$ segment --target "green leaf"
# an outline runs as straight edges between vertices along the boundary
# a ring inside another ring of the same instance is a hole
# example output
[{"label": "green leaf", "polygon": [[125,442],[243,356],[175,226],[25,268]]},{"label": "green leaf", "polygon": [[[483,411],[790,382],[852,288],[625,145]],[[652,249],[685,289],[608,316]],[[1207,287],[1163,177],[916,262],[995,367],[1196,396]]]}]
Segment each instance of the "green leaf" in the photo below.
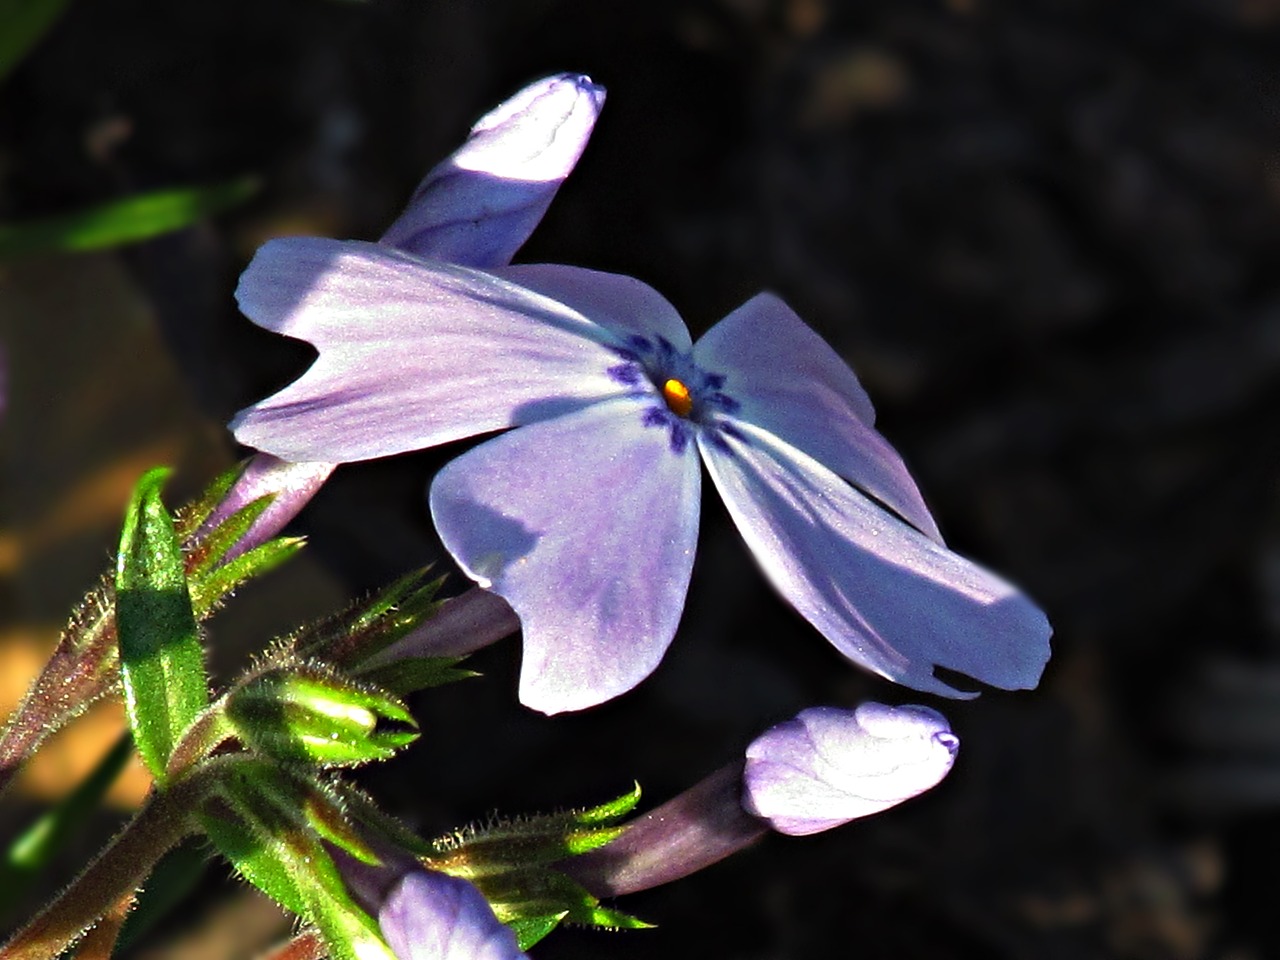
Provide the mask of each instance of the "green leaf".
[{"label": "green leaf", "polygon": [[78,832],[122,770],[134,750],[130,734],[124,733],[83,781],[54,807],[42,815],[13,841],[0,868],[0,903],[11,904],[19,893]]},{"label": "green leaf", "polygon": [[243,178],[214,186],[162,190],[135,196],[70,213],[18,223],[0,224],[0,259],[47,252],[76,252],[106,248],[141,241],[188,226],[206,217],[240,203],[258,190],[256,178]]},{"label": "green leaf", "polygon": [[121,669],[126,709],[137,749],[159,785],[164,786],[167,761],[181,734],[210,702],[203,657],[183,566],[183,558],[171,518],[159,495],[169,471],[160,467],[146,473],[137,485],[122,531],[116,574],[116,600]]},{"label": "green leaf", "polygon": [[68,0],[0,0],[0,81],[2,81],[54,24],[67,5]]}]

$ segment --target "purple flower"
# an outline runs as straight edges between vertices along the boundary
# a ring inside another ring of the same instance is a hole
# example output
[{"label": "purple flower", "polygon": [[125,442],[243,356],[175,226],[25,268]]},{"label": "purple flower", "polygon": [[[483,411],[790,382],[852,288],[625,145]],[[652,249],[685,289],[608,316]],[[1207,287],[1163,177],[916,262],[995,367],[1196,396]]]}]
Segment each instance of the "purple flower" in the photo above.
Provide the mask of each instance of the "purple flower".
[{"label": "purple flower", "polygon": [[464,880],[433,871],[416,871],[406,875],[392,891],[379,911],[379,924],[384,938],[399,960],[527,960],[526,955],[519,950],[515,934],[498,920],[489,904],[476,888]]},{"label": "purple flower", "polygon": [[[506,265],[528,238],[585,147],[604,102],[605,90],[584,75],[564,73],[529,84],[476,122],[465,144],[426,174],[403,213],[382,237],[381,243],[427,258],[479,267]],[[228,560],[277,534],[310,500],[338,464],[330,462],[286,462],[261,454],[253,459],[202,532],[259,496],[275,494],[276,498],[228,554]],[[0,416],[5,406],[0,388]]]},{"label": "purple flower", "polygon": [[901,458],[873,428],[873,409],[852,370],[780,300],[760,294],[717,324],[695,346],[675,309],[653,289],[631,278],[564,266],[519,266],[484,272],[426,261],[373,244],[296,237],[265,244],[246,271],[237,292],[242,310],[259,326],[314,343],[320,358],[294,385],[240,413],[233,424],[238,440],[289,460],[357,460],[409,451],[491,431],[521,426],[458,457],[437,476],[431,489],[431,512],[445,544],[468,575],[512,604],[524,628],[520,700],[547,713],[584,708],[628,690],[654,670],[675,633],[689,583],[698,525],[702,460],[757,560],[783,595],[847,657],[896,682],[947,695],[965,696],[933,673],[935,664],[1005,689],[1034,687],[1047,660],[1050,629],[1043,614],[1008,583],[946,549]]},{"label": "purple flower", "polygon": [[855,710],[821,707],[804,710],[795,718],[775,726],[753,742],[746,752],[743,805],[749,812],[768,821],[775,830],[792,836],[813,834],[889,808],[935,786],[951,770],[959,743],[942,714],[923,706],[892,707],[877,703],[864,703]]}]

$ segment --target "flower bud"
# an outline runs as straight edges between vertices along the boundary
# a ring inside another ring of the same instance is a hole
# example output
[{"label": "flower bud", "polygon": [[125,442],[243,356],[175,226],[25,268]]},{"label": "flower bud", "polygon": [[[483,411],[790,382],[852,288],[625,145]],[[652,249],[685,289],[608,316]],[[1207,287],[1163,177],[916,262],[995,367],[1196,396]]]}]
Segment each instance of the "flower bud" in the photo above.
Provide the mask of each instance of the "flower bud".
[{"label": "flower bud", "polygon": [[960,743],[942,714],[923,706],[892,707],[877,703],[864,703],[855,710],[821,707],[804,710],[795,718],[775,726],[753,742],[746,751],[743,804],[747,811],[768,821],[775,831],[791,835],[808,835],[884,810],[934,787],[950,770]]},{"label": "flower bud", "polygon": [[[274,670],[251,679],[230,694],[226,709],[227,717],[240,739],[251,747],[277,759],[306,762],[328,766],[348,766],[388,758],[417,737],[414,720],[404,705],[393,697],[315,668],[302,667]],[[385,721],[394,721],[393,727],[381,726]]]},{"label": "flower bud", "polygon": [[408,873],[392,891],[380,909],[378,919],[383,936],[399,960],[528,960],[519,949],[515,933],[498,920],[489,904],[477,889],[466,881],[435,872],[422,870]]},{"label": "flower bud", "polygon": [[572,170],[585,147],[604,102],[605,90],[585,76],[567,73],[549,77],[529,85],[476,122],[465,144],[426,175],[403,213],[387,231],[380,242],[422,257],[478,267],[505,266],[536,227],[562,182]]}]

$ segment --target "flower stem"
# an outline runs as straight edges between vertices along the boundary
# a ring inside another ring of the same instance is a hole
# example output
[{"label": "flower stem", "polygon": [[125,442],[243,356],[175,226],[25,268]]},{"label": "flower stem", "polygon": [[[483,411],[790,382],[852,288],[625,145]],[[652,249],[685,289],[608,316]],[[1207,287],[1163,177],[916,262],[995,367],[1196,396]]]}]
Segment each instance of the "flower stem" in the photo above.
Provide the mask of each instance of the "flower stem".
[{"label": "flower stem", "polygon": [[590,893],[601,898],[637,892],[681,879],[757,842],[769,829],[767,824],[745,812],[741,803],[743,762],[727,765],[667,803],[636,819],[616,840],[588,853],[560,862],[557,867],[583,885]]},{"label": "flower stem", "polygon": [[197,828],[191,814],[203,797],[208,783],[204,777],[196,776],[178,783],[165,793],[152,795],[134,817],[91,864],[51,903],[14,936],[0,951],[0,960],[53,960],[103,918],[112,915],[127,896],[138,888],[161,857]]},{"label": "flower stem", "polygon": [[321,960],[328,955],[328,948],[321,936],[315,930],[308,930],[294,937],[288,941],[274,948],[264,955],[260,960]]}]

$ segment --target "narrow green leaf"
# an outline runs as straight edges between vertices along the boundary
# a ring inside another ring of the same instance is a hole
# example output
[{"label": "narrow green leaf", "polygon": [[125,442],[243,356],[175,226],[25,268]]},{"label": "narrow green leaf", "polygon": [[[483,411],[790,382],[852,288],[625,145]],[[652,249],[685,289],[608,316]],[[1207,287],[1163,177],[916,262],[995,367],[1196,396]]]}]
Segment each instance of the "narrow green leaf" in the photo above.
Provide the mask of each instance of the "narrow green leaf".
[{"label": "narrow green leaf", "polygon": [[18,223],[0,224],[0,259],[47,252],[76,252],[107,248],[144,240],[185,227],[243,201],[257,190],[256,178],[243,178],[214,186],[162,190],[135,196],[70,213]]},{"label": "narrow green leaf", "polygon": [[12,843],[4,860],[0,865],[0,903],[12,903],[21,888],[30,882],[86,823],[89,815],[97,806],[132,754],[133,747],[130,735],[125,732],[79,785],[56,805],[42,815]]},{"label": "narrow green leaf", "polygon": [[169,471],[161,468],[149,471],[139,482],[127,514],[119,550],[116,579],[117,623],[124,697],[130,726],[140,754],[160,786],[164,784],[167,761],[182,732],[208,704],[209,696],[201,648],[183,567],[183,558],[171,518],[159,495]]},{"label": "narrow green leaf", "polygon": [[4,80],[11,71],[54,24],[67,5],[68,0],[0,0],[0,81]]}]

